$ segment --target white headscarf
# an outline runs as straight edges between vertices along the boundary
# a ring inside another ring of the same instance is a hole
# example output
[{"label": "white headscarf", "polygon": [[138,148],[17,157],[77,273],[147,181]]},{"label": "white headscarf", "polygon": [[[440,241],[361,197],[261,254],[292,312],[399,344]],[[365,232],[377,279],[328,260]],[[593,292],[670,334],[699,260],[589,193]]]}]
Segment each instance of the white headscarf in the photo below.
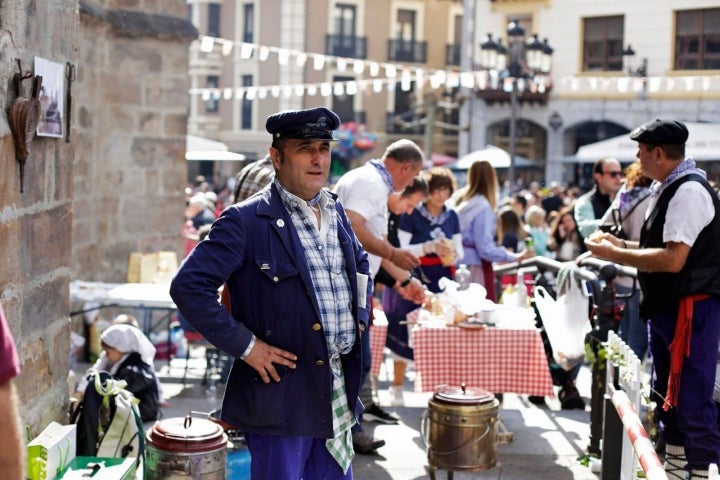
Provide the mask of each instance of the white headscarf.
[{"label": "white headscarf", "polygon": [[107,328],[101,335],[101,342],[121,352],[125,353],[138,352],[141,356],[142,360],[149,365],[153,364],[156,349],[143,332],[134,326],[123,324],[116,324]]}]

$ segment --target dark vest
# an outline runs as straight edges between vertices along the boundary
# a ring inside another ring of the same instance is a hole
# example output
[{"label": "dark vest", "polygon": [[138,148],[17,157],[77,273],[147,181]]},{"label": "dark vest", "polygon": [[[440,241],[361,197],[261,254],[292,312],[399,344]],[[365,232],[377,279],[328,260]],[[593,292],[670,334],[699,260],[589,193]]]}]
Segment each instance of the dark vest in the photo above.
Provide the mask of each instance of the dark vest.
[{"label": "dark vest", "polygon": [[700,294],[709,294],[720,297],[720,222],[720,200],[704,178],[696,174],[690,174],[674,182],[663,191],[652,212],[643,225],[640,238],[640,248],[663,248],[665,244],[662,239],[664,225],[669,202],[681,185],[688,181],[695,181],[703,185],[711,196],[716,214],[712,221],[700,233],[689,253],[686,263],[678,273],[660,272],[643,272],[638,270],[638,277],[644,298],[641,305],[641,314],[646,318],[654,314],[676,310],[680,300],[687,295]]},{"label": "dark vest", "polygon": [[595,219],[601,219],[610,206],[612,201],[609,196],[600,192],[597,185],[593,189],[584,194],[583,197],[586,197],[589,201],[593,208],[594,216]]},{"label": "dark vest", "polygon": [[598,219],[602,218],[610,206],[612,201],[608,195],[601,193],[597,187],[595,193],[591,196],[590,200],[594,210],[595,218]]}]

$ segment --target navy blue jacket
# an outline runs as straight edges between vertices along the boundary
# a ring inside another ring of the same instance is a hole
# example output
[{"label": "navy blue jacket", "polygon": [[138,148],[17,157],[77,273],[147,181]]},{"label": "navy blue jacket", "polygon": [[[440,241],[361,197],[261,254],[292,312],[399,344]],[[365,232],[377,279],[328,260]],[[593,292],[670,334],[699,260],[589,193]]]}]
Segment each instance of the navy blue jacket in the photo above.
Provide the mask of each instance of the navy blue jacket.
[{"label": "navy blue jacket", "polygon": [[[245,351],[253,335],[269,344],[297,354],[296,369],[275,365],[282,380],[265,384],[254,369],[242,360],[236,360],[227,383],[222,409],[222,419],[243,431],[257,433],[324,438],[332,437],[331,399],[332,380],[324,331],[304,251],[296,230],[275,186],[271,185],[246,201],[227,208],[213,225],[208,237],[198,244],[182,264],[171,284],[170,294],[185,319],[213,345],[237,359]],[[340,244],[346,261],[347,273],[352,291],[352,306],[358,334],[352,350],[341,357],[350,409],[358,414],[361,405],[358,400],[361,366],[360,333],[366,330],[369,319],[369,305],[373,282],[368,282],[363,305],[358,305],[357,273],[369,275],[367,255],[360,245],[340,204],[336,203]],[[232,317],[218,301],[218,290],[224,283],[230,294]]]}]

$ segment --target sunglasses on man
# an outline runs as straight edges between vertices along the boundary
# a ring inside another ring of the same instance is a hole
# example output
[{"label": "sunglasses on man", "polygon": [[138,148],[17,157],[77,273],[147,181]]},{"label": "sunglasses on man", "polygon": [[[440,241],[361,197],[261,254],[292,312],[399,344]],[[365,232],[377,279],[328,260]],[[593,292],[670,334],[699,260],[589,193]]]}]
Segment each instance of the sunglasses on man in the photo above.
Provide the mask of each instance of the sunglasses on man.
[{"label": "sunglasses on man", "polygon": [[613,178],[622,178],[624,175],[622,171],[606,171],[601,173],[604,175],[608,175],[612,177]]}]

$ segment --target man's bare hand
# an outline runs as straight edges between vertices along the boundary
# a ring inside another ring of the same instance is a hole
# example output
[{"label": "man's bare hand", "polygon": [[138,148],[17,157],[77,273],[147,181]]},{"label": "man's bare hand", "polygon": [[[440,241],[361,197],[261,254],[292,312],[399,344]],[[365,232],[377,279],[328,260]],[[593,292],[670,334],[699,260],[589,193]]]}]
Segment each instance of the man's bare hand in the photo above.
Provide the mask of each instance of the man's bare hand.
[{"label": "man's bare hand", "polygon": [[610,234],[601,232],[598,234],[594,233],[584,240],[587,250],[595,256],[606,259],[612,259],[612,252],[619,242],[617,238]]},{"label": "man's bare hand", "polygon": [[420,263],[419,259],[412,253],[406,250],[403,250],[398,248],[394,248],[391,256],[389,260],[400,268],[404,270],[411,270],[417,267]]},{"label": "man's bare hand", "polygon": [[417,304],[422,304],[425,299],[425,290],[422,284],[418,279],[413,277],[408,285],[404,287],[398,287],[397,292],[406,300],[412,301]]},{"label": "man's bare hand", "polygon": [[275,368],[274,364],[287,366],[288,368],[295,369],[296,365],[297,356],[290,352],[272,346],[256,338],[255,343],[253,347],[244,361],[258,372],[264,383],[270,383],[271,378],[276,382],[280,381],[280,377]]}]

